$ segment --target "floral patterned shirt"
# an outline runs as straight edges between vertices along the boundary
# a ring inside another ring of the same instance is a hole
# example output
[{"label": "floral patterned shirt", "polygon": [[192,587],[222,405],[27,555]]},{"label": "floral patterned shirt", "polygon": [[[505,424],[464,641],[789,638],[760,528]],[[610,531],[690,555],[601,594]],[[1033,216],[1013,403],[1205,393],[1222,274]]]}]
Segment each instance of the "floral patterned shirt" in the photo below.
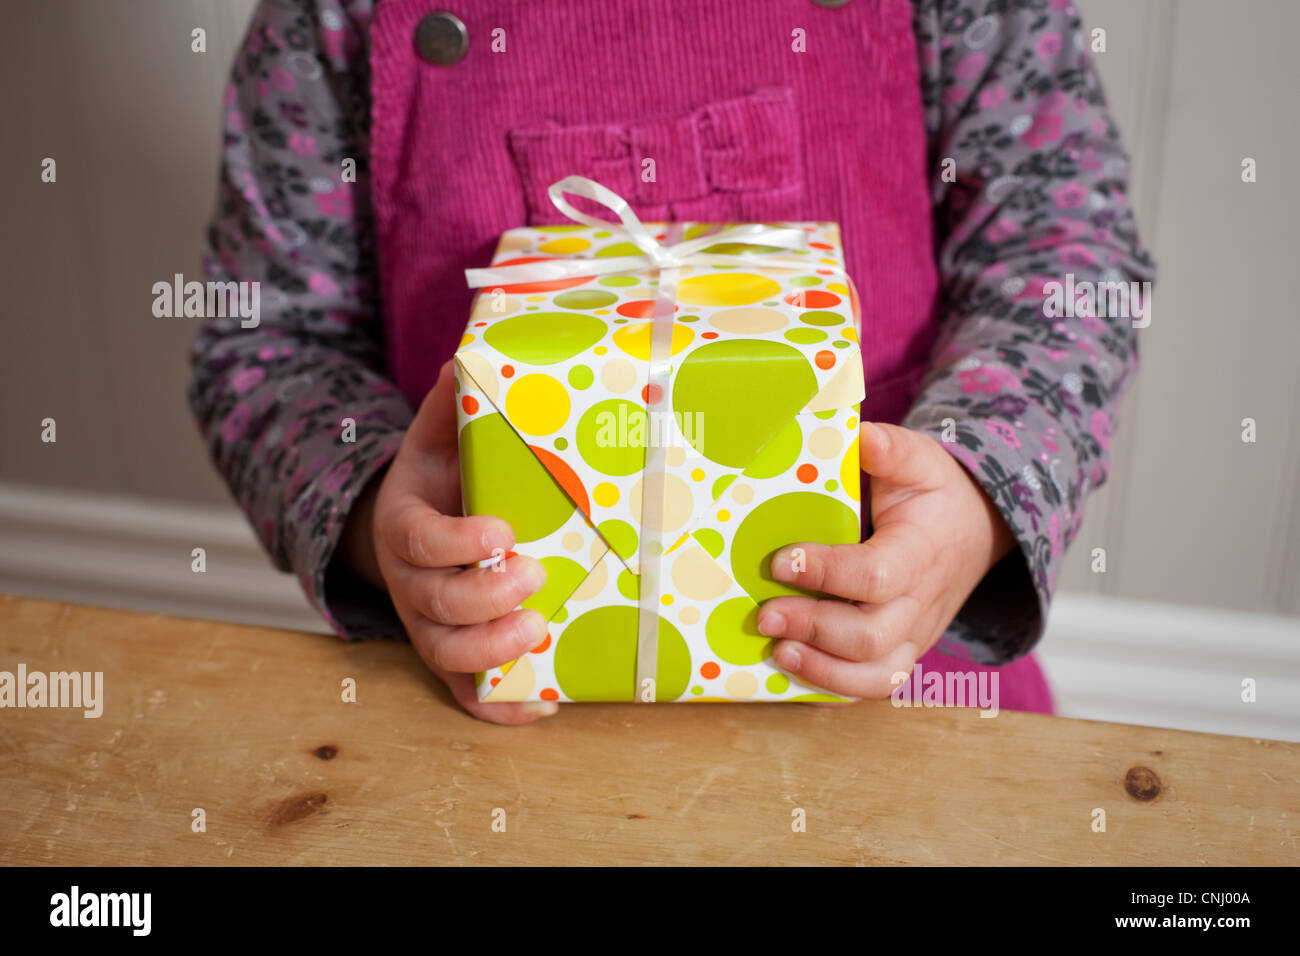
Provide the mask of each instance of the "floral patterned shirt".
[{"label": "floral patterned shirt", "polygon": [[[1002,664],[1028,652],[1040,636],[1066,547],[1078,532],[1087,493],[1105,481],[1117,399],[1137,365],[1137,330],[1130,316],[1047,317],[1044,299],[1068,272],[1076,284],[1152,281],[1155,265],[1139,243],[1127,195],[1127,158],[1086,49],[1077,11],[1068,0],[913,0],[936,222],[943,323],[929,373],[904,425],[931,434],[978,478],[1020,545],[985,578],[945,634],[941,649],[986,664]],[[261,322],[243,329],[238,319],[208,319],[194,339],[190,402],[215,461],[278,567],[296,573],[310,599],[340,635],[356,639],[404,635],[388,597],[359,582],[334,555],[351,503],[393,456],[413,412],[386,374],[368,186],[369,106],[368,29],[374,0],[263,0],[250,25],[224,97],[224,153],[218,207],[209,230],[205,269],[210,280],[261,282]],[[357,161],[356,183],[342,188],[338,171],[347,157]],[[339,441],[342,414],[357,420],[356,442]]]}]

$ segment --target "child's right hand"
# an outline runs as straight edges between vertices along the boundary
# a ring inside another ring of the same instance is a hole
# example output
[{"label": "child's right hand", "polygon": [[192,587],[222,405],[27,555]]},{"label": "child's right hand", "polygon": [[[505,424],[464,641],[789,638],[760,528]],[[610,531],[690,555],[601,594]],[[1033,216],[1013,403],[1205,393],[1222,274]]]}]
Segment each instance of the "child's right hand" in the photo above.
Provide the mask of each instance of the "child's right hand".
[{"label": "child's right hand", "polygon": [[473,674],[514,660],[545,640],[548,625],[542,614],[517,606],[542,586],[546,575],[539,561],[521,554],[506,560],[504,570],[464,566],[509,550],[514,544],[514,532],[504,520],[488,516],[461,517],[460,475],[451,362],[447,362],[418,411],[382,480],[371,484],[351,512],[342,543],[352,567],[372,584],[388,592],[417,652],[471,715],[499,724],[521,724],[557,712],[555,702],[483,703],[478,701]]}]

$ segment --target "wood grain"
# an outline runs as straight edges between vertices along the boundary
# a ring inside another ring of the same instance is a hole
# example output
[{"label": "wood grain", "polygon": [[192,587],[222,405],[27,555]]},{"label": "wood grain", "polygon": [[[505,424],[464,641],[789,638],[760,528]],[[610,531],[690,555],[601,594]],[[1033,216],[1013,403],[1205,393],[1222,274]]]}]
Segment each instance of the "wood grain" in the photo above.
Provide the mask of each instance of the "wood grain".
[{"label": "wood grain", "polygon": [[[1009,713],[982,720],[975,711],[897,709],[884,702],[835,709],[787,705],[574,705],[528,728],[496,727],[468,718],[402,643],[345,644],[333,638],[0,596],[0,669],[103,671],[105,692],[103,717],[87,720],[79,710],[0,709],[0,864],[951,864],[1295,864],[1300,857],[1300,745]],[[341,681],[355,678],[357,702],[341,701]],[[1092,832],[1093,808],[1106,810],[1106,833]],[[191,832],[193,809],[206,811],[206,833]],[[806,812],[807,832],[792,832],[793,810]],[[493,811],[504,811],[504,832],[493,832]]]}]

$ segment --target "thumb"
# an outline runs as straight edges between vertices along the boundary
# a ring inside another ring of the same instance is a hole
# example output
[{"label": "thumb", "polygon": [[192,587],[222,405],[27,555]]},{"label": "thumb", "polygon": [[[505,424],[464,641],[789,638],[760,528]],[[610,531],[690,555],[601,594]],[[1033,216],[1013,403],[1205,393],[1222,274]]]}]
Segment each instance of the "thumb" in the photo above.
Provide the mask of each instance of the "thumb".
[{"label": "thumb", "polygon": [[921,433],[895,425],[863,421],[860,428],[860,462],[862,470],[873,478],[922,490],[933,490],[941,486],[943,471],[937,467],[936,455],[946,454],[932,439]]},{"label": "thumb", "polygon": [[417,451],[427,452],[456,442],[456,417],[452,365],[454,360],[448,360],[441,368],[435,384],[426,395],[407,431],[407,439]]}]

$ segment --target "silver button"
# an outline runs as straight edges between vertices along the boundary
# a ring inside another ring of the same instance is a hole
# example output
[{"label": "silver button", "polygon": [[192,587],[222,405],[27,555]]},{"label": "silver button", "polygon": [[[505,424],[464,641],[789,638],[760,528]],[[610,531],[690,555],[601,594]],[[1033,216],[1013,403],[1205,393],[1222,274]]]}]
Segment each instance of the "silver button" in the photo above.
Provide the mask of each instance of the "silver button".
[{"label": "silver button", "polygon": [[443,11],[427,15],[421,19],[417,27],[415,41],[420,56],[429,63],[439,65],[448,65],[456,63],[464,57],[468,47],[468,35],[464,23],[452,13]]},{"label": "silver button", "polygon": [[835,8],[843,6],[847,4],[850,0],[814,0],[814,3],[819,6],[829,8]]}]

